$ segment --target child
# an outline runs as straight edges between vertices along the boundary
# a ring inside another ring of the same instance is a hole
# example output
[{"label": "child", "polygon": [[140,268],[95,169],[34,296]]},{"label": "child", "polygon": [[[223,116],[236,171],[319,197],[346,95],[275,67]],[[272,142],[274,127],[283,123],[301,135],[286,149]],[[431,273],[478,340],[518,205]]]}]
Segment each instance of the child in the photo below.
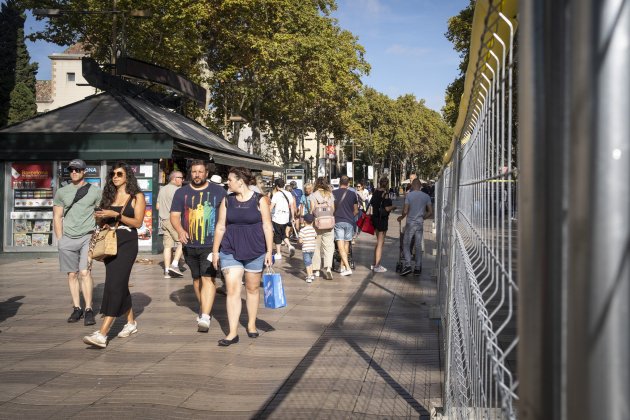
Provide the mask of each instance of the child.
[{"label": "child", "polygon": [[305,225],[299,232],[299,243],[302,244],[302,250],[303,258],[307,274],[306,279],[306,283],[312,283],[314,278],[312,266],[312,261],[316,245],[316,232],[312,225],[315,217],[311,214],[306,214],[303,218]]}]

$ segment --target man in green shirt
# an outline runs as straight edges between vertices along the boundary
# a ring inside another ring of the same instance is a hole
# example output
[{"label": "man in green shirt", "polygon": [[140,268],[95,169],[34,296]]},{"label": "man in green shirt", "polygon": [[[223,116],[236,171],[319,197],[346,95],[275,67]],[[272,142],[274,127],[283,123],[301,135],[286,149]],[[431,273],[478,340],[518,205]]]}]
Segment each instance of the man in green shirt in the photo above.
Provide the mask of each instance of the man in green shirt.
[{"label": "man in green shirt", "polygon": [[[95,324],[94,314],[92,310],[92,303],[93,283],[88,266],[88,253],[90,238],[95,228],[94,209],[100,203],[102,192],[99,188],[89,184],[84,180],[86,167],[86,163],[78,158],[69,162],[68,169],[72,182],[56,191],[53,204],[53,224],[55,236],[58,240],[58,248],[61,271],[68,273],[68,282],[73,303],[73,311],[67,322],[76,322],[85,316],[84,325],[91,325]],[[80,298],[80,292],[82,290],[85,302],[85,313],[81,307]]]}]

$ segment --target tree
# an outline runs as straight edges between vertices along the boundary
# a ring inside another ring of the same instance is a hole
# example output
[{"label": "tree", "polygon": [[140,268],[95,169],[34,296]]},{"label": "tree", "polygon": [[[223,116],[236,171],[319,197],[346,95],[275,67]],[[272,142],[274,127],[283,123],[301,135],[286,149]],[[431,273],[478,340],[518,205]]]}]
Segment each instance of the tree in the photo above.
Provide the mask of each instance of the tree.
[{"label": "tree", "polygon": [[25,120],[36,115],[37,113],[37,108],[35,100],[35,95],[24,82],[18,82],[10,94],[10,105],[7,124],[14,124]]},{"label": "tree", "polygon": [[[202,79],[203,67],[202,61],[205,56],[204,41],[209,27],[215,19],[215,11],[209,1],[195,0],[154,0],[142,2],[127,0],[18,0],[24,9],[45,8],[58,9],[69,12],[48,19],[45,28],[28,36],[32,40],[41,39],[60,45],[70,45],[80,41],[93,58],[102,64],[110,62],[113,50],[119,55],[124,44],[126,55],[174,70],[197,82]],[[131,10],[144,8],[151,10],[152,16],[147,19],[138,19],[130,17],[125,13]],[[96,12],[106,12],[114,10],[120,13],[84,14],[85,11]],[[37,20],[46,19],[38,16]]]},{"label": "tree", "polygon": [[35,76],[37,72],[38,65],[30,62],[30,57],[24,41],[24,16],[14,0],[10,0],[1,6],[0,15],[0,25],[3,29],[0,36],[0,66],[3,70],[0,76],[0,127],[18,122],[36,115],[37,110],[35,99]]},{"label": "tree", "polygon": [[448,30],[445,34],[446,38],[453,43],[455,51],[460,53],[459,75],[446,89],[445,101],[446,103],[442,110],[444,118],[451,126],[455,125],[458,117],[460,101],[463,94],[465,75],[468,66],[470,50],[470,42],[474,12],[476,0],[470,0],[470,4],[457,15],[452,17],[448,21]]},{"label": "tree", "polygon": [[433,177],[440,169],[443,155],[449,147],[452,131],[440,114],[426,107],[423,100],[417,100],[414,95],[409,94],[403,95],[394,100],[370,88],[364,88],[360,97],[354,100],[346,118],[353,122],[349,127],[349,134],[363,151],[363,160],[370,164],[379,163],[381,167],[389,167],[397,179],[404,179],[413,169],[426,177]]}]

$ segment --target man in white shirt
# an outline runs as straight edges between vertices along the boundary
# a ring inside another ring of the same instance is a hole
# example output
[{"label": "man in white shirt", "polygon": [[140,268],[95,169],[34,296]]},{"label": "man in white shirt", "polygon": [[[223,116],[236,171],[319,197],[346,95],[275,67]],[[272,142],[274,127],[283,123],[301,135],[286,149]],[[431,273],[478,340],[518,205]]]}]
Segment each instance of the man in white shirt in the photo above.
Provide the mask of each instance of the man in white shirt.
[{"label": "man in white shirt", "polygon": [[276,253],[273,258],[276,260],[282,259],[281,246],[283,242],[289,247],[290,258],[294,255],[295,249],[290,243],[286,235],[286,228],[291,222],[291,218],[296,212],[296,207],[293,195],[289,192],[284,190],[284,179],[279,178],[274,181],[274,189],[271,201],[272,222],[274,231],[274,243],[276,246]]}]

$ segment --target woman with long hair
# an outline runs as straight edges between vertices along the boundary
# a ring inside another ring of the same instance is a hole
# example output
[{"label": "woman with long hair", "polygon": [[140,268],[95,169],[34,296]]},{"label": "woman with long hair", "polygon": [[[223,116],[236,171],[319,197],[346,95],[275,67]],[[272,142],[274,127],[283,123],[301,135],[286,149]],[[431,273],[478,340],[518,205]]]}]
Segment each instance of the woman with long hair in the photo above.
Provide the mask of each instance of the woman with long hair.
[{"label": "woman with long hair", "polygon": [[120,316],[125,316],[127,321],[125,327],[119,332],[118,337],[126,337],[137,332],[137,324],[134,318],[132,307],[131,295],[129,291],[129,277],[138,252],[138,238],[137,229],[142,226],[146,205],[144,196],[139,187],[135,176],[129,165],[123,162],[117,162],[109,173],[104,187],[100,207],[95,210],[95,217],[98,224],[104,228],[116,227],[117,249],[117,255],[105,259],[106,276],[100,312],[104,316],[100,329],[89,335],[84,337],[83,341],[87,344],[103,348],[107,347],[107,335],[115,319]]},{"label": "woman with long hair", "polygon": [[[327,280],[332,280],[332,266],[334,250],[334,228],[326,229],[318,229],[314,224],[317,235],[316,240],[316,248],[313,257],[313,268],[314,272],[317,277],[322,276]],[[316,211],[318,204],[330,206],[334,215],[334,197],[326,177],[318,177],[314,186],[314,192],[309,195],[311,212],[317,221]],[[323,258],[323,264],[324,270],[321,270],[322,264],[322,256]]]},{"label": "woman with long hair", "polygon": [[391,200],[388,189],[389,183],[388,178],[384,177],[379,180],[379,187],[374,192],[370,201],[370,205],[372,212],[372,221],[375,229],[376,243],[374,255],[374,263],[371,268],[375,272],[385,272],[388,270],[381,265],[382,251],[388,227],[388,220],[390,212],[396,209]]},{"label": "woman with long hair", "polygon": [[226,301],[229,329],[227,336],[218,342],[218,346],[228,346],[239,342],[238,323],[242,308],[241,295],[242,278],[245,274],[246,304],[248,316],[247,333],[248,337],[255,338],[259,336],[256,326],[256,320],[260,294],[260,284],[263,267],[272,265],[273,232],[269,202],[265,197],[249,188],[252,178],[251,172],[244,168],[230,168],[227,180],[229,194],[220,204],[213,245],[212,261],[216,269],[220,262],[227,290],[227,297]]}]

